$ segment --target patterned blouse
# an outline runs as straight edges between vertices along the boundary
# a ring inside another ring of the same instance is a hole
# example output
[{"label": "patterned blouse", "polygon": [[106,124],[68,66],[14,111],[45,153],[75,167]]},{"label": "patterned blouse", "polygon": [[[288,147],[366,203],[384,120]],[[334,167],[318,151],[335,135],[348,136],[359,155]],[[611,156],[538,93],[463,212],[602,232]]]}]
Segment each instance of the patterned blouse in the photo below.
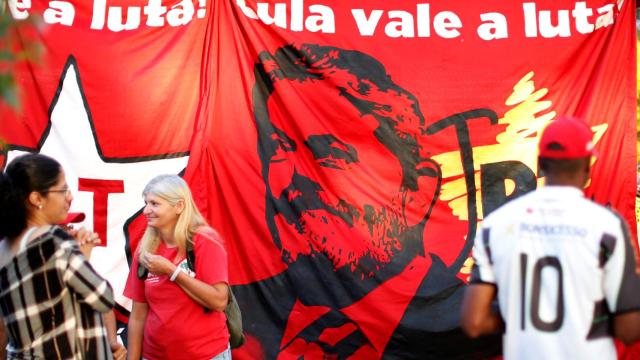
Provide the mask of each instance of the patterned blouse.
[{"label": "patterned blouse", "polygon": [[7,359],[113,359],[101,313],[110,311],[114,304],[112,288],[106,280],[99,276],[81,253],[76,241],[68,234],[55,225],[50,230],[31,241],[0,269],[0,307],[8,340],[7,351]]}]

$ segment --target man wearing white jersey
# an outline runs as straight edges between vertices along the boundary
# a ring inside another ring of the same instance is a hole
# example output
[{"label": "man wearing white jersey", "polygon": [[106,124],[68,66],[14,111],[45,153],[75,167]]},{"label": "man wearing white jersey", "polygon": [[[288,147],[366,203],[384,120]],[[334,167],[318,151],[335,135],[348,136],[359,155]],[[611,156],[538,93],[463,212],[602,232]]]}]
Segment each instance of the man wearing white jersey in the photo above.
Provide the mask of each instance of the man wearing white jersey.
[{"label": "man wearing white jersey", "polygon": [[[546,178],[546,186],[510,202],[486,217],[475,243],[473,254],[475,262],[470,283],[466,291],[462,309],[462,327],[469,336],[474,337],[504,329],[503,349],[505,359],[616,359],[613,336],[628,344],[640,339],[640,278],[636,271],[636,259],[625,221],[614,212],[585,198],[582,189],[589,178],[590,161],[593,154],[592,133],[585,123],[572,118],[561,118],[549,124],[540,138],[538,163]],[[492,304],[497,295],[499,314],[493,310]]]}]

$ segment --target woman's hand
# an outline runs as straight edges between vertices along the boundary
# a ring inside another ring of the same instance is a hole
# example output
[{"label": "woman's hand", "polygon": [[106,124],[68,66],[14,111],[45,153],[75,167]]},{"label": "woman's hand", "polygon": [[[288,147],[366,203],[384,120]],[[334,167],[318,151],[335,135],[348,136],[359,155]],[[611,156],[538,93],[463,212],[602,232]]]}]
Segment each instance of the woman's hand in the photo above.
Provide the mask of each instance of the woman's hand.
[{"label": "woman's hand", "polygon": [[155,275],[163,275],[170,276],[176,270],[177,266],[167,259],[162,256],[149,253],[145,253],[141,261],[142,265],[149,270],[149,272]]},{"label": "woman's hand", "polygon": [[110,345],[114,359],[115,360],[125,360],[127,356],[127,351],[125,347],[121,344],[117,342],[114,342],[110,344]]},{"label": "woman's hand", "polygon": [[103,315],[105,326],[107,330],[107,336],[114,360],[126,360],[127,354],[127,350],[122,344],[118,342],[117,327],[117,323],[115,315],[114,310],[108,312]]},{"label": "woman's hand", "polygon": [[79,245],[81,251],[86,258],[89,260],[92,249],[97,245],[101,243],[99,236],[96,232],[92,232],[83,227],[76,229],[68,227],[67,232],[75,238]]}]

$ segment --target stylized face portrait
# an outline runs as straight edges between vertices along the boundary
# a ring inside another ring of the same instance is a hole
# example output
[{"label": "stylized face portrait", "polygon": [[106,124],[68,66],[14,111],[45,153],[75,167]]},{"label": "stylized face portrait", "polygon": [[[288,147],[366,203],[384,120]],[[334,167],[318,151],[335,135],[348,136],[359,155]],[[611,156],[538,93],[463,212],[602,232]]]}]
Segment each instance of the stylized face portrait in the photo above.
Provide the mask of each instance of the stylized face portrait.
[{"label": "stylized face portrait", "polygon": [[256,67],[257,84],[254,90],[254,107],[259,134],[259,149],[264,180],[267,188],[267,220],[274,240],[281,249],[284,261],[292,265],[301,257],[325,256],[335,270],[349,271],[361,279],[377,276],[400,254],[409,259],[422,251],[422,231],[439,191],[440,172],[436,163],[424,157],[417,139],[424,127],[424,120],[414,96],[393,83],[379,62],[363,53],[313,45],[304,45],[297,48],[292,46],[279,49],[274,55],[262,54],[261,61]]}]

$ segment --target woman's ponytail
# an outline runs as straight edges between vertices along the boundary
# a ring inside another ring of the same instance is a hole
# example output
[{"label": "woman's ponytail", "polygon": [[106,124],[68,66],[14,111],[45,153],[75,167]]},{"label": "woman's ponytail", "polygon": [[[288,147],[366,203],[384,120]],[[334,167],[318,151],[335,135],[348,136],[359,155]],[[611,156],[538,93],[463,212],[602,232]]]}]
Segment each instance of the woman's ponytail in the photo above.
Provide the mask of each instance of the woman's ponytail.
[{"label": "woman's ponytail", "polygon": [[0,239],[7,237],[12,238],[18,236],[26,226],[26,210],[24,201],[21,190],[15,187],[14,182],[9,174],[5,173],[0,173]]}]

